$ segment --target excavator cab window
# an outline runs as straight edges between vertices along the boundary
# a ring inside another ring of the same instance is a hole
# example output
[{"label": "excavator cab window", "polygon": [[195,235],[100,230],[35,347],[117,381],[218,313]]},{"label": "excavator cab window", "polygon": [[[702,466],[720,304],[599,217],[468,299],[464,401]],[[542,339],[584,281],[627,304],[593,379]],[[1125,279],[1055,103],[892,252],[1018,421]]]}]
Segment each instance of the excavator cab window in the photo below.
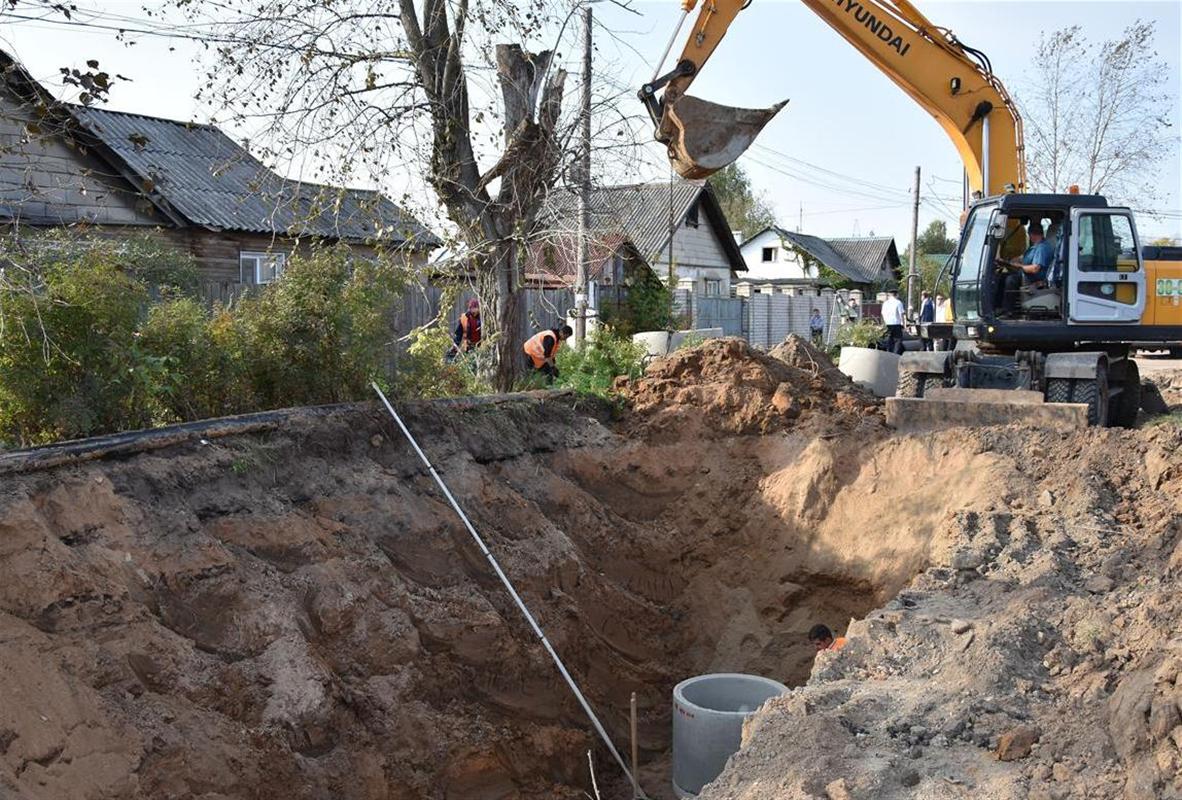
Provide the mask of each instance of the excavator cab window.
[{"label": "excavator cab window", "polygon": [[965,226],[962,242],[954,269],[953,306],[958,320],[977,321],[988,309],[982,307],[982,300],[986,299],[991,286],[992,254],[995,243],[990,233],[998,213],[995,206],[982,206],[973,210]]}]

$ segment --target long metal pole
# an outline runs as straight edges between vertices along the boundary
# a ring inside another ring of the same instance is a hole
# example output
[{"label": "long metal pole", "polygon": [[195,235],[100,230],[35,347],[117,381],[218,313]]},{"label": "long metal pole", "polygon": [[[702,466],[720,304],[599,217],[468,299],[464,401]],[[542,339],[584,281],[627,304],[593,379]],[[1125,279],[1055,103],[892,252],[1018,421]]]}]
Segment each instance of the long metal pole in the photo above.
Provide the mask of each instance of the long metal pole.
[{"label": "long metal pole", "polygon": [[575,346],[582,347],[586,336],[586,325],[588,306],[588,285],[590,218],[589,208],[591,183],[591,102],[592,38],[593,11],[589,2],[584,9],[584,43],[581,107],[580,177],[579,198],[578,262],[577,267]]},{"label": "long metal pole", "polygon": [[639,800],[642,795],[638,782],[638,722],[637,693],[632,691],[630,701],[630,727],[631,749],[632,780],[633,800]]},{"label": "long metal pole", "polygon": [[372,387],[461,520],[474,541],[504,586],[553,661],[602,740],[629,780],[636,786],[636,780],[569,672],[499,564],[413,436],[378,385],[371,382]]},{"label": "long metal pole", "polygon": [[982,188],[982,198],[987,198],[991,196],[990,183],[991,176],[990,137],[990,123],[989,116],[987,113],[983,118],[982,122],[983,126],[982,133],[982,171],[983,175]]},{"label": "long metal pole", "polygon": [[907,288],[907,307],[910,312],[914,310],[913,300],[915,293],[914,286],[918,280],[917,259],[918,219],[919,215],[921,167],[917,166],[915,170],[915,178],[913,212],[913,221],[910,252],[910,261]]}]

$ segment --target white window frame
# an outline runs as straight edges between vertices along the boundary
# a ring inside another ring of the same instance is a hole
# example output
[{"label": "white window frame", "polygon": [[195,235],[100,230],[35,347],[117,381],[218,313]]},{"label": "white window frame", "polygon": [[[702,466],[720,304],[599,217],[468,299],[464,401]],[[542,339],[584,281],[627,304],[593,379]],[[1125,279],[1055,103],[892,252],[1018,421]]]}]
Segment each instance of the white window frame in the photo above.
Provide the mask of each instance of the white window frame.
[{"label": "white window frame", "polygon": [[772,247],[763,247],[761,250],[761,263],[777,263],[778,248]]},{"label": "white window frame", "polygon": [[705,291],[705,296],[710,297],[722,297],[722,280],[709,278],[704,279]]},{"label": "white window frame", "polygon": [[[284,271],[287,253],[283,251],[258,251],[240,250],[239,256],[240,264],[240,272],[248,268],[252,270],[252,282],[259,285],[265,285],[280,277]],[[262,266],[270,264],[270,277],[263,281]]]}]

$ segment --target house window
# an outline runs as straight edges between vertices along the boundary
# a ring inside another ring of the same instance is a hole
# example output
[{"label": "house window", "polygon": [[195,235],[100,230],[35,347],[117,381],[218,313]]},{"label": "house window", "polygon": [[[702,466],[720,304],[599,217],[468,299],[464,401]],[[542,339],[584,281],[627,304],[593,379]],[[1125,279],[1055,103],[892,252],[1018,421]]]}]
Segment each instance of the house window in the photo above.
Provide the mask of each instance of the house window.
[{"label": "house window", "polygon": [[771,247],[762,248],[762,253],[761,258],[762,262],[767,263],[776,262],[776,258],[777,248]]},{"label": "house window", "polygon": [[705,279],[705,292],[706,296],[716,297],[721,295],[721,279]]},{"label": "house window", "polygon": [[695,228],[699,227],[699,203],[694,203],[687,211],[685,219],[685,223],[687,227]]},{"label": "house window", "polygon": [[270,283],[282,274],[287,254],[283,252],[272,252],[240,251],[240,273],[244,282],[259,284]]}]

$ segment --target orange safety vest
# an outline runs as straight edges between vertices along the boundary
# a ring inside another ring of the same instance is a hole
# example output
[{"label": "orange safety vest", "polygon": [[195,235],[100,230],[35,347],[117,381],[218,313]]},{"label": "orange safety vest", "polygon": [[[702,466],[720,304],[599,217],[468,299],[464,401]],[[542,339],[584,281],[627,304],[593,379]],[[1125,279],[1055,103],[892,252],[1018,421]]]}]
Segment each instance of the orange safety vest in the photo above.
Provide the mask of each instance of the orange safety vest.
[{"label": "orange safety vest", "polygon": [[473,325],[474,321],[469,313],[464,313],[460,319],[460,325],[462,332],[462,336],[460,346],[465,351],[478,344],[480,340],[480,330]]},{"label": "orange safety vest", "polygon": [[842,649],[846,645],[847,641],[845,637],[836,637],[831,645],[828,649],[836,651]]},{"label": "orange safety vest", "polygon": [[543,330],[533,336],[524,343],[523,350],[532,361],[535,368],[541,368],[547,359],[544,346],[544,339],[549,336],[555,340],[551,353],[551,358],[556,355],[561,346],[561,340],[550,330]]}]

